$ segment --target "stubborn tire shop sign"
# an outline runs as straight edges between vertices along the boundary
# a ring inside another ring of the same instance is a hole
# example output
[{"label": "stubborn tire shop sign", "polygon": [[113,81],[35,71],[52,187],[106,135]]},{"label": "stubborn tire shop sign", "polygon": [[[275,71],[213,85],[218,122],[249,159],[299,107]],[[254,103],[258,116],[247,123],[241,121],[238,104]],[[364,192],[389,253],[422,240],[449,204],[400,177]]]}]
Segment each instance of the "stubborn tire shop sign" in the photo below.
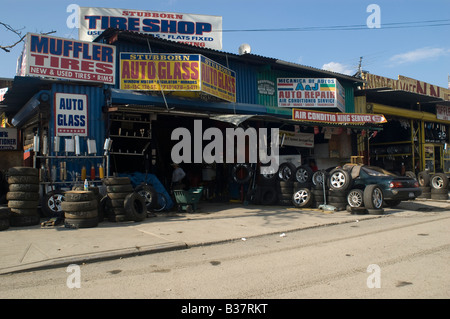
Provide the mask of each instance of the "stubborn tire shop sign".
[{"label": "stubborn tire shop sign", "polygon": [[4,128],[0,127],[0,151],[3,150],[17,150],[18,141],[17,138],[17,129],[15,128]]},{"label": "stubborn tire shop sign", "polygon": [[49,78],[69,79],[73,80],[94,82],[110,84],[115,84],[115,46],[69,39],[54,37],[46,35],[28,33],[26,38],[25,51],[26,49],[25,75],[38,76]]},{"label": "stubborn tire shop sign", "polygon": [[88,108],[87,95],[82,94],[55,93],[54,105],[55,125],[55,136],[72,136],[76,135],[81,136],[88,136]]}]

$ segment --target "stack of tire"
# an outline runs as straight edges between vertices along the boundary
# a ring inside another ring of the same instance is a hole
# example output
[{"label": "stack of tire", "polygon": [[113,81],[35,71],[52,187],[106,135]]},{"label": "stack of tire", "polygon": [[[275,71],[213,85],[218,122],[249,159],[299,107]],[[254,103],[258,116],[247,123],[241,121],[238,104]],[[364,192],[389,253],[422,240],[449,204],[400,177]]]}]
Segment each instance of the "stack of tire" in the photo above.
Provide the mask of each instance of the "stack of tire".
[{"label": "stack of tire", "polygon": [[312,184],[313,172],[309,166],[303,165],[296,168],[294,173],[293,194],[291,198],[291,202],[295,207],[300,208],[307,208],[311,207],[315,205],[315,197],[312,190],[314,185]]},{"label": "stack of tire", "polygon": [[431,177],[430,182],[430,187],[431,199],[440,200],[448,200],[449,198],[449,189],[448,191],[449,184],[449,180],[446,174],[444,173],[436,173]]},{"label": "stack of tire", "polygon": [[108,220],[112,222],[135,221],[143,221],[147,216],[147,204],[144,197],[134,191],[131,181],[128,177],[112,177],[104,179],[104,183],[106,186],[107,195],[101,199],[101,204],[104,208],[105,214],[108,214]]},{"label": "stack of tire", "polygon": [[256,204],[267,205],[274,205],[278,200],[278,193],[275,186],[278,182],[277,171],[270,174],[265,174],[261,169],[259,177],[258,183],[254,193],[252,202]]},{"label": "stack of tire", "polygon": [[427,199],[431,199],[431,194],[430,179],[430,175],[429,173],[425,171],[422,171],[417,174],[417,180],[419,184],[419,186],[422,191],[421,195],[419,196],[418,197],[418,198]]},{"label": "stack of tire", "polygon": [[65,193],[65,200],[61,204],[62,211],[64,212],[64,225],[68,228],[89,228],[98,226],[98,201],[95,193],[91,191],[72,190]]},{"label": "stack of tire", "polygon": [[[328,194],[326,184],[327,176],[328,178],[328,174],[329,173],[324,170],[320,170],[313,173],[311,190],[313,197],[313,207],[314,207],[318,208],[319,206],[324,204],[324,191],[327,196]],[[324,185],[324,181],[325,183],[325,188]]]},{"label": "stack of tire", "polygon": [[10,220],[9,222],[11,211],[10,213],[10,208],[6,207],[1,207],[0,205],[0,231],[8,229],[10,226]]},{"label": "stack of tire", "polygon": [[36,225],[40,223],[40,215],[38,210],[39,200],[39,169],[28,167],[13,167],[8,170],[8,178],[9,190],[6,196],[11,213],[10,220],[10,226],[19,226],[17,227]]},{"label": "stack of tire", "polygon": [[[93,192],[94,196],[94,197],[97,201],[98,205],[98,221],[99,223],[103,221],[104,217],[104,212],[100,204],[100,202],[102,198],[102,196],[98,187],[96,186],[89,186],[87,190]],[[72,188],[72,190],[77,191],[84,191],[84,186],[76,186]]]},{"label": "stack of tire", "polygon": [[335,168],[329,172],[327,180],[328,187],[327,196],[327,204],[335,207],[337,212],[338,211],[346,210],[348,201],[347,197],[351,187],[352,183],[352,179],[350,174],[347,170],[340,168]]}]

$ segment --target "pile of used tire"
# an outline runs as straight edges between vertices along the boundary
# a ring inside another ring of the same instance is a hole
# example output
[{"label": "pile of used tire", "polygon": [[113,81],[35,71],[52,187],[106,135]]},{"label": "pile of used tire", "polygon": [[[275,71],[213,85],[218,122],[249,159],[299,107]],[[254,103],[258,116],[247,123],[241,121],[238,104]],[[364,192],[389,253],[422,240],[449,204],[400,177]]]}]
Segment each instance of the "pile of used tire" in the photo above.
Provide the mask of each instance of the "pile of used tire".
[{"label": "pile of used tire", "polygon": [[352,185],[352,179],[350,173],[346,170],[342,168],[335,168],[329,172],[326,181],[328,187],[327,194],[327,205],[333,206],[338,211],[346,210],[348,201],[347,197],[349,192]]},{"label": "pile of used tire", "polygon": [[10,213],[10,208],[6,207],[0,207],[0,231],[8,229],[10,226],[10,220],[9,222],[11,211]]},{"label": "pile of used tire", "polygon": [[143,221],[147,216],[147,206],[144,198],[136,192],[134,190],[129,177],[110,177],[112,178],[107,178],[103,181],[106,186],[106,195],[101,200],[100,204],[109,221],[113,222],[134,221]]},{"label": "pile of used tire", "polygon": [[99,219],[98,218],[98,200],[96,194],[92,191],[73,190],[65,192],[65,200],[61,204],[62,211],[64,212],[64,225],[68,228],[89,228],[98,226]]},{"label": "pile of used tire", "polygon": [[417,180],[419,184],[419,186],[422,191],[421,195],[417,197],[419,198],[426,199],[431,199],[431,195],[430,178],[430,174],[426,171],[422,171],[417,174]]},{"label": "pile of used tire", "polygon": [[11,213],[10,218],[10,226],[30,226],[39,224],[40,220],[40,215],[38,210],[39,200],[39,169],[28,167],[13,167],[8,170],[8,178],[9,190],[6,196]]},{"label": "pile of used tire", "polygon": [[433,175],[432,175],[430,179],[430,195],[431,199],[440,200],[448,200],[449,198],[449,180],[446,174],[444,173],[437,173]]}]

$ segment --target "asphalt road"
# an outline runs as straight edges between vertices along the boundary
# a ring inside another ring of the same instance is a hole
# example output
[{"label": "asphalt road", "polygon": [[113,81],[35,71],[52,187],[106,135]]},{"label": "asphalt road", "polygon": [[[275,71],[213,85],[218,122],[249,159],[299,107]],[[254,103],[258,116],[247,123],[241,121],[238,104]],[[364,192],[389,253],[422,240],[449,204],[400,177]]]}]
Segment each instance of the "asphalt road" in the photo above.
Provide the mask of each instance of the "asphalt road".
[{"label": "asphalt road", "polygon": [[448,270],[450,251],[450,211],[397,213],[374,219],[255,238],[228,243],[81,265],[69,269],[65,267],[22,273],[0,275],[0,298],[53,298],[76,299],[80,298],[199,299],[281,299],[365,298],[370,299],[448,299],[450,295],[450,274]]}]

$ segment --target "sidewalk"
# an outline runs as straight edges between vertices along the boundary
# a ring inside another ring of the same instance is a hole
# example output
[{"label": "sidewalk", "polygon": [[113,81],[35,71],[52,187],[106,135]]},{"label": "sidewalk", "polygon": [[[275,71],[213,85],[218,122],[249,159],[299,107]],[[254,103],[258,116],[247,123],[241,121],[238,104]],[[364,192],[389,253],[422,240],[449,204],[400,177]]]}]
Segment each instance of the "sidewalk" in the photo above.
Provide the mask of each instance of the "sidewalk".
[{"label": "sidewalk", "polygon": [[231,203],[200,203],[196,212],[190,214],[182,213],[162,213],[155,217],[150,217],[141,223],[131,222],[114,223],[106,221],[100,223],[96,228],[66,229],[63,225],[43,228],[39,225],[24,227],[12,227],[0,232],[0,274],[74,264],[86,263],[109,259],[153,253],[238,240],[247,240],[253,237],[268,235],[279,235],[292,231],[315,227],[345,223],[350,223],[397,214],[407,214],[431,211],[443,211],[450,206],[450,201],[417,200],[413,202],[404,202],[394,209],[385,209],[385,215],[359,215],[351,214],[346,211],[330,212],[317,209],[298,209],[291,207],[247,205]]}]

